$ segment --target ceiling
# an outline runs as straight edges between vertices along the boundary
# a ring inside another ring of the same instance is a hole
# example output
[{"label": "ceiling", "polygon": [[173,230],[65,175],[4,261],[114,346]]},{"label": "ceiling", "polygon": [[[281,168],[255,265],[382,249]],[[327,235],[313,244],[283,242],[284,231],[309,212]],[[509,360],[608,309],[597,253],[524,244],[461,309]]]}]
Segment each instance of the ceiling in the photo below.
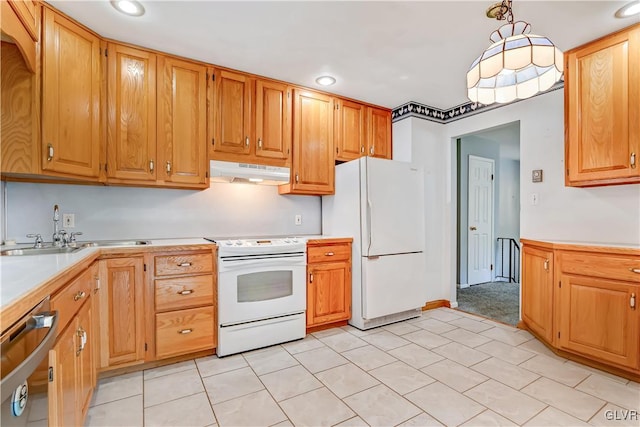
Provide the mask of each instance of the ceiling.
[{"label": "ceiling", "polygon": [[[466,103],[466,71],[475,58],[489,45],[489,36],[501,23],[485,17],[485,10],[495,1],[424,1],[420,2],[342,1],[253,2],[243,1],[160,1],[140,0],[147,12],[138,19],[120,14],[105,0],[49,1],[52,5],[105,37],[310,87],[318,87],[314,78],[324,74],[334,75],[338,82],[329,88],[331,92],[391,108],[413,101],[443,109]],[[627,1],[535,1],[515,0],[513,4],[514,17],[531,23],[533,33],[547,36],[563,51],[639,21],[638,16],[618,20],[613,13]]]}]

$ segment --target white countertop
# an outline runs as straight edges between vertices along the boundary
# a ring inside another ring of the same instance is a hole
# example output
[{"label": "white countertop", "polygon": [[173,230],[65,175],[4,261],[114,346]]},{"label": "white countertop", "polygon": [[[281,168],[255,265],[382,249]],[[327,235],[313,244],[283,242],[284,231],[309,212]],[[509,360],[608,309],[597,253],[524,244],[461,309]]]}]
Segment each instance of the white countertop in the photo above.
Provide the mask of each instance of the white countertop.
[{"label": "white countertop", "polygon": [[520,240],[528,240],[532,241],[545,242],[551,244],[565,245],[586,246],[604,247],[617,248],[640,249],[640,244],[622,243],[608,243],[596,242],[574,241],[565,240],[543,239],[522,237],[521,236]]},{"label": "white countertop", "polygon": [[[13,256],[0,256],[0,310],[4,309],[7,305],[15,301],[60,273],[85,259],[94,255],[102,249],[115,249],[121,247],[130,248],[134,246],[106,246],[102,247],[87,247],[72,253],[39,255]],[[141,250],[151,247],[200,245],[213,243],[201,238],[193,238],[191,239],[153,239],[149,245],[140,246]]]}]

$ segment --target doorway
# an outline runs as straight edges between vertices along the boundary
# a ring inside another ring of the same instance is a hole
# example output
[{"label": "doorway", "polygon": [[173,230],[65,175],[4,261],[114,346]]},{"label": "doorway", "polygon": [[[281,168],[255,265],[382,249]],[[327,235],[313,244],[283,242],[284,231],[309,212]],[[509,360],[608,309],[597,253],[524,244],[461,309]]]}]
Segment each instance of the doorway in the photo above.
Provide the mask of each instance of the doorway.
[{"label": "doorway", "polygon": [[520,265],[519,243],[520,193],[520,132],[519,121],[459,137],[457,142],[457,300],[459,309],[513,325],[517,323],[519,317]]}]

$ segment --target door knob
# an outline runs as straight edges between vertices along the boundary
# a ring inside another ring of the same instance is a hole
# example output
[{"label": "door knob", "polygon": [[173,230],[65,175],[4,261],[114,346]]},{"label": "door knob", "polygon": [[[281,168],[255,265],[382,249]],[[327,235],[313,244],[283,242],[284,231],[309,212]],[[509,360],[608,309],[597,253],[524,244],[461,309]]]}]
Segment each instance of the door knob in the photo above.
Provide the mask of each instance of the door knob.
[{"label": "door knob", "polygon": [[474,231],[478,229],[474,226],[471,226],[470,229],[472,231]]}]

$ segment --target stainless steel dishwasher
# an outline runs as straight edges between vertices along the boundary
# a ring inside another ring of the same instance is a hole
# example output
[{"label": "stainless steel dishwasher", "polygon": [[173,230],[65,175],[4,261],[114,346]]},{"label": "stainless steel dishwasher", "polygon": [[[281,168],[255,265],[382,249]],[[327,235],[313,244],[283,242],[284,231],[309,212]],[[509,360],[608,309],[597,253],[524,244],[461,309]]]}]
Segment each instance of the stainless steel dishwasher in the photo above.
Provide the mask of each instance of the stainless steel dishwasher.
[{"label": "stainless steel dishwasher", "polygon": [[2,403],[0,417],[3,427],[10,426],[25,426],[29,423],[44,421],[45,426],[48,418],[47,391],[47,369],[41,369],[42,375],[34,374],[39,365],[48,359],[48,353],[55,340],[58,321],[57,312],[50,312],[49,296],[36,306],[27,314],[4,331],[0,335],[1,346],[0,351],[1,359],[0,396]]}]

